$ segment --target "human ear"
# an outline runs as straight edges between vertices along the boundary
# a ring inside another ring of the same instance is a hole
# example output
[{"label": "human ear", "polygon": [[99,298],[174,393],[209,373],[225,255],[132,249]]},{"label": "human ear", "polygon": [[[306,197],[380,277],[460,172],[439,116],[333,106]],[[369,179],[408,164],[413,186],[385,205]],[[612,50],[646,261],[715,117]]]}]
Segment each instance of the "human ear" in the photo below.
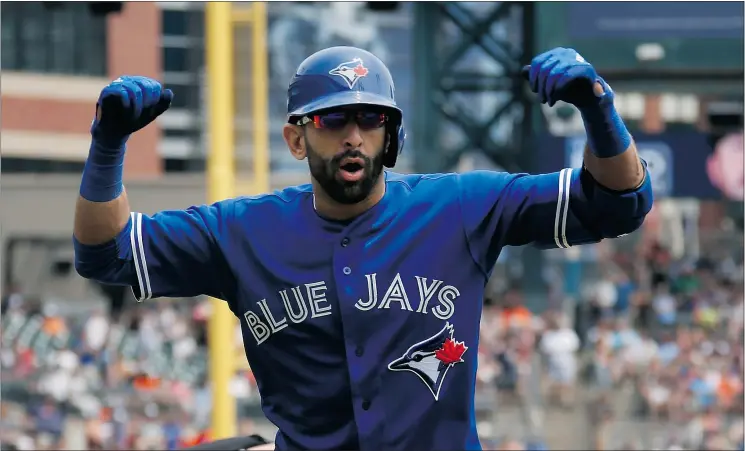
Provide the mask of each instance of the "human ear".
[{"label": "human ear", "polygon": [[298,160],[302,160],[306,158],[307,154],[305,145],[304,132],[303,128],[297,125],[291,124],[285,124],[283,128],[283,137],[287,144],[291,154]]}]

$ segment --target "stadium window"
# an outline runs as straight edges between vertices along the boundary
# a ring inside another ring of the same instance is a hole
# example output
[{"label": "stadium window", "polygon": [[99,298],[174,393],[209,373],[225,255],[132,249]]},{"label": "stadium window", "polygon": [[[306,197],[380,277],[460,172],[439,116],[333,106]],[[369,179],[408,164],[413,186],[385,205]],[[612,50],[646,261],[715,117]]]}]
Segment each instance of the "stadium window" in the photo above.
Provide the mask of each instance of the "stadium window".
[{"label": "stadium window", "polygon": [[203,172],[206,170],[206,160],[203,158],[192,158],[188,159],[174,158],[163,158],[163,168],[166,173]]},{"label": "stadium window", "polygon": [[92,2],[87,2],[89,9],[93,15],[102,15],[104,16],[108,14],[117,13],[121,12],[123,2],[115,2],[97,1]]},{"label": "stadium window", "polygon": [[166,36],[184,36],[188,35],[195,36],[203,36],[203,11],[199,10],[179,9],[162,9],[162,34]]},{"label": "stadium window", "polygon": [[175,95],[171,104],[171,108],[192,110],[199,107],[199,101],[200,89],[198,85],[194,84],[188,84],[181,82],[171,82],[166,78],[165,82],[166,86],[172,90]]},{"label": "stadium window", "polygon": [[38,174],[61,173],[74,173],[78,174],[82,173],[84,166],[84,162],[38,159],[34,159],[11,157],[2,157],[2,172],[7,174],[14,173],[29,173]]},{"label": "stadium window", "polygon": [[366,5],[369,10],[377,12],[392,12],[397,10],[399,5],[398,4],[399,2],[375,1],[367,2],[366,1]]},{"label": "stadium window", "polygon": [[198,162],[204,158],[201,136],[200,112],[203,107],[200,102],[201,98],[201,75],[204,63],[204,17],[203,4],[199,2],[159,2],[161,13],[161,47],[163,66],[162,80],[166,86],[173,90],[174,96],[170,114],[162,120],[163,140],[159,149],[164,161],[165,172],[181,172],[200,171],[205,165]]},{"label": "stadium window", "polygon": [[99,15],[94,15],[86,3],[66,2],[62,5],[48,8],[44,2],[3,2],[0,8],[0,26],[2,30],[2,40],[0,50],[2,69],[14,71],[99,76],[106,74],[106,17]]},{"label": "stadium window", "polygon": [[196,140],[201,138],[199,130],[191,129],[179,129],[165,128],[162,133],[164,138],[170,138],[189,139]]},{"label": "stadium window", "polygon": [[186,72],[190,70],[189,49],[181,47],[163,47],[163,69],[167,72]]}]

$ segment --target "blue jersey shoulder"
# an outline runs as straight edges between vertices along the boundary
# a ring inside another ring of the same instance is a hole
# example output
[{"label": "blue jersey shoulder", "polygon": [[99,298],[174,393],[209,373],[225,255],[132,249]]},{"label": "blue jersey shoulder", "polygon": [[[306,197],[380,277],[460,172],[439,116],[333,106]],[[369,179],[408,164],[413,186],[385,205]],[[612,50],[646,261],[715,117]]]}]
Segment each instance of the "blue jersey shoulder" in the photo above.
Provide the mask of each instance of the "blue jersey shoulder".
[{"label": "blue jersey shoulder", "polygon": [[266,213],[275,212],[284,209],[292,208],[292,205],[307,201],[312,202],[313,193],[311,183],[289,187],[269,193],[231,198],[226,201],[234,204],[233,214],[237,217],[255,212],[260,213],[266,211]]}]

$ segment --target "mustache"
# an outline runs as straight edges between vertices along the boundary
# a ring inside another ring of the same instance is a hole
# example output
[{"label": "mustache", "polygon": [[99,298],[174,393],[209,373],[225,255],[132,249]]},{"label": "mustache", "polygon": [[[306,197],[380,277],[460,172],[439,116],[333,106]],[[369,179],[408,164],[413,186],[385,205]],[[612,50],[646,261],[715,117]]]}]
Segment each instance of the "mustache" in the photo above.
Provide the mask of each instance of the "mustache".
[{"label": "mustache", "polygon": [[338,167],[344,158],[361,158],[365,163],[365,167],[369,166],[372,162],[371,158],[365,155],[358,149],[352,149],[343,151],[335,155],[329,162],[330,166]]}]

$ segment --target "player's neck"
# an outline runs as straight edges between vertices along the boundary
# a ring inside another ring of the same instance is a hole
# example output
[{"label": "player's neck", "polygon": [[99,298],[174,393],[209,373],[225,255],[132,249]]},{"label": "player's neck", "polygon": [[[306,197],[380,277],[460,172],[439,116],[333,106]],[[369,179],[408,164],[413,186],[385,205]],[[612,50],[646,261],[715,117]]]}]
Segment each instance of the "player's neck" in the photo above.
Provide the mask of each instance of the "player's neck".
[{"label": "player's neck", "polygon": [[385,194],[386,187],[385,180],[385,175],[380,176],[369,196],[362,201],[355,204],[342,204],[335,201],[327,195],[313,179],[314,197],[314,207],[316,211],[320,216],[333,220],[342,221],[351,219],[363,213],[378,204],[382,199]]}]

